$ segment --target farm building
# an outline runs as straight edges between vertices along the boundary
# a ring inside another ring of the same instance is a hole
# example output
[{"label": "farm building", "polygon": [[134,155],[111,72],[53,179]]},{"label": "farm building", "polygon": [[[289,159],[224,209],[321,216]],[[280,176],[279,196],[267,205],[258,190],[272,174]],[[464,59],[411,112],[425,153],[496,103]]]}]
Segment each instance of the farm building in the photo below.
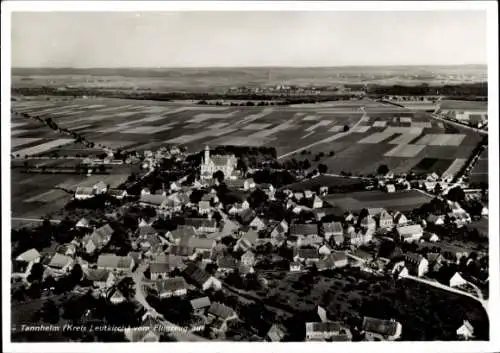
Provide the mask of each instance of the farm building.
[{"label": "farm building", "polygon": [[186,218],[185,221],[185,225],[188,226],[193,226],[196,231],[201,233],[205,232],[208,233],[212,233],[217,231],[217,221],[213,219],[199,218]]},{"label": "farm building", "polygon": [[210,288],[216,289],[216,290],[220,289],[222,285],[220,281],[203,270],[194,264],[191,263],[187,265],[183,272],[183,276],[187,279],[186,280],[193,284],[200,289],[204,290],[208,290]]},{"label": "farm building", "polygon": [[310,236],[308,235],[317,236],[318,234],[318,225],[316,224],[309,224],[293,223],[290,228],[290,235],[293,236],[299,237],[300,236]]},{"label": "farm building", "polygon": [[175,277],[162,279],[156,281],[155,286],[157,292],[160,298],[170,297],[175,296],[182,296],[187,294],[188,285],[183,277]]},{"label": "farm building", "polygon": [[421,237],[422,239],[423,233],[422,225],[416,224],[412,225],[409,225],[397,227],[397,229],[396,230],[400,239],[405,242],[414,242],[419,241]]},{"label": "farm building", "polygon": [[75,193],[74,198],[78,200],[84,200],[89,199],[95,196],[94,189],[91,187],[77,187]]},{"label": "farm building", "polygon": [[197,315],[201,315],[204,314],[205,310],[210,307],[211,303],[209,297],[204,296],[206,297],[202,297],[191,300],[190,302],[193,313]]},{"label": "farm building", "polygon": [[201,175],[202,179],[211,179],[215,172],[220,171],[229,179],[229,176],[231,176],[236,168],[237,162],[237,158],[233,155],[220,155],[210,156],[210,150],[208,146],[205,147],[204,155],[201,166]]},{"label": "farm building", "polygon": [[368,340],[372,340],[376,339],[383,340],[394,340],[398,339],[401,335],[402,331],[402,324],[394,320],[384,320],[376,318],[368,317],[363,317],[362,330],[365,334],[365,338]]},{"label": "farm building", "polygon": [[333,238],[335,242],[335,244],[342,244],[343,242],[343,227],[341,222],[330,222],[326,223],[322,223],[320,231],[327,241],[330,241],[331,238]]},{"label": "farm building", "polygon": [[208,319],[212,321],[212,328],[217,332],[222,332],[226,331],[228,322],[237,319],[238,317],[235,311],[231,308],[223,304],[217,302],[213,302],[210,306],[207,311],[207,315]]},{"label": "farm building", "polygon": [[407,253],[405,256],[404,264],[407,269],[409,274],[414,276],[421,277],[427,273],[429,269],[429,263],[427,259],[420,254],[412,253]]},{"label": "farm building", "polygon": [[93,253],[97,250],[102,249],[105,245],[109,243],[114,232],[114,230],[107,224],[95,230],[89,235],[85,235],[82,239],[82,244],[85,250],[89,254]]},{"label": "farm building", "polygon": [[306,341],[323,341],[327,340],[338,341],[352,341],[352,333],[348,327],[339,322],[307,322],[305,325],[306,337]]},{"label": "farm building", "polygon": [[113,254],[101,254],[97,261],[97,269],[106,269],[111,271],[124,272],[130,272],[135,265],[134,261],[131,257],[127,256],[120,256]]}]

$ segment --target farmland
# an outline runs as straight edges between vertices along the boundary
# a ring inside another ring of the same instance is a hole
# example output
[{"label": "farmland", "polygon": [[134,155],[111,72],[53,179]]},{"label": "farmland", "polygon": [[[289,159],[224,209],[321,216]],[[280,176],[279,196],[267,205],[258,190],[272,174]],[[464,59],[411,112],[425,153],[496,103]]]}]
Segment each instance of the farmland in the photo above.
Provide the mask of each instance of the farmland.
[{"label": "farmland", "polygon": [[401,191],[393,193],[387,193],[377,190],[372,191],[363,191],[350,193],[329,195],[325,198],[328,203],[333,206],[342,209],[343,211],[358,212],[364,208],[374,208],[381,207],[390,210],[405,211],[409,211],[418,207],[430,201],[430,197],[415,190]]},{"label": "farmland", "polygon": [[488,149],[486,148],[480,156],[473,167],[469,177],[471,185],[478,185],[478,186],[482,183],[488,184]]},{"label": "farmland", "polygon": [[[299,150],[306,148],[312,153],[324,152],[325,157],[319,161],[311,161],[313,169],[319,162],[327,165],[329,173],[373,174],[379,165],[386,164],[395,174],[414,170],[424,172],[435,171],[454,174],[461,167],[481,138],[470,131],[431,119],[424,113],[369,100],[343,101],[312,105],[250,107],[244,106],[207,106],[166,102],[101,98],[83,99],[67,99],[37,96],[36,98],[19,98],[12,102],[11,141],[11,153],[21,164],[25,161],[49,167],[74,166],[83,158],[102,154],[106,148],[136,151],[154,150],[167,145],[183,145],[191,152],[199,151],[207,144],[211,146],[226,145],[275,147],[279,156],[290,154],[286,158],[304,159]],[[70,195],[38,195],[60,184],[73,187],[87,178],[58,175],[21,175],[13,188],[13,210],[42,213],[59,205]],[[71,136],[58,133],[36,120],[23,115],[51,118],[60,127],[75,131],[95,145],[91,148],[73,140]],[[414,199],[406,196],[408,204],[384,199],[388,207],[409,208],[421,202],[422,194]],[[118,180],[129,173],[125,169]],[[116,173],[110,179],[116,179]]]}]

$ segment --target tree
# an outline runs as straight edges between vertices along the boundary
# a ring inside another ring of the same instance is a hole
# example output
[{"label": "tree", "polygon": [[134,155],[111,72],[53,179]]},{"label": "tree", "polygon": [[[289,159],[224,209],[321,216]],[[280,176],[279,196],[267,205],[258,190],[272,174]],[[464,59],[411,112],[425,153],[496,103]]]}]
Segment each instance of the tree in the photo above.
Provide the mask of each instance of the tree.
[{"label": "tree", "polygon": [[465,199],[465,193],[461,187],[459,186],[457,186],[449,190],[446,196],[450,201],[459,202],[463,202]]},{"label": "tree", "polygon": [[389,169],[387,165],[380,165],[377,170],[377,174],[380,175],[386,175],[389,171]]},{"label": "tree", "polygon": [[344,125],[343,130],[343,132],[347,132],[349,130],[349,126],[348,125]]},{"label": "tree", "polygon": [[32,267],[27,279],[30,283],[32,283],[36,281],[41,281],[43,276],[44,270],[43,265],[40,263],[34,263]]},{"label": "tree", "polygon": [[80,283],[81,280],[83,276],[83,272],[81,267],[80,264],[75,264],[72,269],[70,273],[71,278],[74,282],[76,284]]},{"label": "tree", "polygon": [[59,313],[59,308],[55,303],[53,300],[48,300],[46,301],[45,301],[41,309],[40,310],[40,314],[43,321],[49,323],[53,324],[57,324],[59,321],[60,316]]},{"label": "tree", "polygon": [[318,169],[319,173],[323,174],[327,173],[328,168],[327,166],[323,164],[319,164],[318,167]]},{"label": "tree", "polygon": [[329,152],[329,155],[330,157],[335,155],[335,153],[333,150]]},{"label": "tree", "polygon": [[443,191],[442,190],[441,184],[437,183],[435,186],[434,191],[435,194],[439,194]]},{"label": "tree", "polygon": [[124,296],[129,299],[133,297],[135,294],[135,283],[132,277],[125,277],[118,283],[117,287]]},{"label": "tree", "polygon": [[225,177],[223,172],[219,170],[214,173],[213,174],[213,178],[217,180],[220,184],[221,183],[223,182]]}]

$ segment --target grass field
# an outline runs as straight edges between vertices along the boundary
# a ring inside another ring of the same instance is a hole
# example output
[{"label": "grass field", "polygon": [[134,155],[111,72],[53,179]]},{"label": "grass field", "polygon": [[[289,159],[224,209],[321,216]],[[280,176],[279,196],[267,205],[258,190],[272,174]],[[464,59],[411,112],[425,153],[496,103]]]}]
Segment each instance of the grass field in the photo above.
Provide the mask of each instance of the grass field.
[{"label": "grass field", "polygon": [[377,190],[365,191],[341,194],[328,195],[325,199],[331,205],[342,209],[343,211],[358,212],[364,208],[374,208],[381,207],[391,211],[410,211],[432,200],[431,198],[415,190],[403,191],[392,193],[387,193]]}]

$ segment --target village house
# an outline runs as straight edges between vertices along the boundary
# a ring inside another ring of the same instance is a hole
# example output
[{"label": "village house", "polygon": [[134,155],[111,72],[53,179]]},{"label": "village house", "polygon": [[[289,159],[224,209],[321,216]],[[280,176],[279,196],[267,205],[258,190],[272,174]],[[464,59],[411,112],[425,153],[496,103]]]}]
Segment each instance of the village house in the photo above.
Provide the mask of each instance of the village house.
[{"label": "village house", "polygon": [[392,217],[385,209],[379,214],[378,219],[379,223],[379,227],[383,229],[390,229],[394,226],[394,222]]},{"label": "village house", "polygon": [[251,229],[246,233],[241,236],[241,237],[236,243],[233,250],[236,251],[246,251],[254,247],[254,246],[259,236],[256,230]]},{"label": "village house", "polygon": [[306,341],[352,341],[352,334],[349,328],[339,322],[326,321],[328,322],[306,322],[305,326],[306,336]]},{"label": "village house", "polygon": [[314,263],[318,262],[320,259],[319,254],[317,249],[303,248],[294,248],[294,261],[298,261],[304,263],[308,266],[312,265]]},{"label": "village house", "polygon": [[154,317],[147,311],[143,316],[142,321],[142,325],[138,328],[132,327],[124,330],[124,334],[126,339],[131,342],[159,342],[162,334],[162,331],[158,328],[162,327],[162,324],[158,317]]},{"label": "village house", "polygon": [[422,242],[426,242],[425,241],[434,243],[439,241],[440,240],[438,236],[434,233],[426,232],[424,232],[422,237],[420,241]]},{"label": "village house", "polygon": [[318,250],[318,253],[322,256],[326,256],[330,254],[331,254],[332,250],[328,244],[323,244],[325,245],[320,246]]},{"label": "village house", "polygon": [[115,275],[111,271],[103,269],[88,269],[85,275],[86,279],[93,282],[94,288],[101,290],[106,290],[112,287],[115,283],[116,279]]},{"label": "village house", "polygon": [[396,189],[394,184],[386,184],[385,187],[386,192],[390,193],[394,193],[396,190]]},{"label": "village house", "polygon": [[219,273],[226,274],[236,271],[239,268],[240,264],[238,260],[232,256],[230,255],[222,255],[217,258],[217,270]]},{"label": "village house", "polygon": [[110,288],[106,294],[108,301],[115,305],[118,304],[125,302],[127,300],[126,298],[120,290],[115,286],[114,286]]},{"label": "village house", "polygon": [[76,223],[75,228],[79,229],[84,228],[90,228],[90,224],[88,220],[87,219],[83,217]]},{"label": "village house", "polygon": [[75,257],[77,249],[77,245],[76,247],[75,243],[66,243],[68,244],[63,244],[59,245],[56,251],[57,252],[63,255],[69,256],[71,257]]},{"label": "village house", "polygon": [[258,231],[260,231],[264,229],[266,229],[267,226],[265,220],[257,216],[249,223],[249,225],[250,227]]},{"label": "village house", "polygon": [[107,193],[112,197],[116,198],[118,200],[122,200],[128,196],[128,194],[126,190],[114,189],[109,189]]},{"label": "village house", "polygon": [[363,320],[361,332],[365,334],[365,339],[368,340],[376,340],[374,339],[389,341],[393,341],[401,337],[402,331],[402,325],[398,322],[394,320],[384,320],[376,318],[368,317],[364,317]]},{"label": "village house", "polygon": [[324,239],[317,234],[311,234],[303,236],[302,235],[297,237],[297,246],[299,247],[310,246],[317,247],[321,246],[324,242]]},{"label": "village house", "polygon": [[350,245],[358,246],[369,243],[372,240],[373,236],[373,231],[369,229],[360,229],[360,230],[348,233],[349,241]]},{"label": "village house", "polygon": [[415,276],[420,277],[424,276],[429,270],[429,263],[427,259],[420,254],[412,253],[406,253],[404,263],[406,268],[408,269],[408,273]]},{"label": "village house", "polygon": [[213,302],[210,306],[207,311],[207,318],[211,321],[211,325],[215,332],[224,332],[227,330],[227,326],[228,322],[234,320],[238,319],[236,312],[231,308],[221,303]]},{"label": "village house", "polygon": [[149,194],[145,193],[146,194],[141,194],[139,201],[139,205],[143,207],[152,207],[156,209],[166,209],[167,207],[167,197],[164,195]]},{"label": "village house", "polygon": [[195,236],[190,238],[188,242],[188,246],[195,250],[197,254],[207,253],[211,254],[214,247],[215,247],[216,241],[213,239],[204,238],[197,236]]},{"label": "village house", "polygon": [[170,267],[168,263],[155,263],[157,262],[149,264],[150,279],[154,281],[165,278],[167,278],[170,271]]},{"label": "village house", "polygon": [[200,215],[204,215],[210,213],[211,211],[210,201],[199,201],[198,204],[198,212]]},{"label": "village house", "polygon": [[331,270],[329,269],[341,268],[347,266],[348,262],[347,256],[343,253],[337,252],[329,255],[324,258],[319,260],[316,264],[318,271]]},{"label": "village house", "polygon": [[108,244],[111,239],[112,235],[114,231],[109,224],[105,224],[105,225],[99,228],[94,230],[90,235],[85,235],[82,239],[82,244],[87,254],[91,254],[101,249]]},{"label": "village house", "polygon": [[95,194],[98,195],[106,193],[107,189],[108,189],[108,185],[102,181],[97,182],[99,183],[94,184],[92,188],[93,188]]},{"label": "village house", "polygon": [[190,303],[192,310],[194,315],[204,315],[205,311],[210,307],[211,303],[209,297],[204,296],[206,297],[202,297],[191,300]]},{"label": "village house", "polygon": [[270,235],[273,238],[279,235],[283,235],[287,233],[289,228],[288,223],[286,220],[282,220],[272,231]]},{"label": "village house", "polygon": [[52,257],[47,265],[49,269],[51,274],[56,275],[56,276],[65,274],[69,272],[72,268],[75,263],[75,260],[71,257],[67,256],[57,253],[55,253]]},{"label": "village house", "polygon": [[408,224],[408,220],[406,216],[400,212],[398,211],[394,213],[393,217],[394,221],[394,225],[399,226],[403,226]]},{"label": "village house", "polygon": [[95,190],[91,187],[77,187],[75,193],[74,198],[77,200],[84,200],[92,198],[95,196],[94,191]]},{"label": "village house", "polygon": [[283,340],[286,335],[286,330],[284,326],[279,324],[273,324],[269,330],[266,335],[266,340],[272,342],[279,342]]},{"label": "village house", "polygon": [[339,245],[343,244],[344,240],[343,227],[341,222],[330,222],[326,223],[322,223],[320,230],[326,241],[331,242],[329,241],[333,238],[334,245]]},{"label": "village house", "polygon": [[396,228],[397,233],[400,240],[406,242],[410,243],[413,242],[418,242],[421,238],[423,235],[423,231],[422,226],[418,224],[402,226]]},{"label": "village house", "polygon": [[440,225],[444,225],[445,223],[445,216],[443,215],[439,215],[431,214],[427,217],[427,221],[429,224]]},{"label": "village house", "polygon": [[448,283],[449,287],[459,287],[464,285],[468,283],[458,272],[455,272],[450,278]]},{"label": "village house", "polygon": [[149,267],[151,275],[151,279],[154,280],[160,278],[160,276],[163,278],[167,277],[168,273],[169,273],[176,269],[183,270],[185,267],[184,260],[182,256],[178,256],[170,253],[168,254],[163,253],[151,260]]},{"label": "village house", "polygon": [[313,209],[318,209],[323,207],[323,200],[319,197],[316,195],[315,195],[312,201],[312,205],[311,205]]},{"label": "village house", "polygon": [[120,256],[113,254],[102,254],[98,257],[97,264],[97,269],[104,269],[120,273],[124,273],[131,272],[135,264],[133,259],[127,256]]},{"label": "village house", "polygon": [[317,224],[311,223],[293,223],[290,227],[290,235],[296,237],[317,236],[319,235],[318,226]]},{"label": "village house", "polygon": [[183,275],[187,281],[193,284],[198,288],[203,290],[207,290],[211,288],[218,290],[222,287],[222,283],[217,279],[206,272],[194,264],[188,264],[183,271]]},{"label": "village house", "polygon": [[360,224],[361,228],[362,228],[369,231],[374,232],[376,228],[376,223],[372,216],[370,215],[368,215],[361,220]]},{"label": "village house", "polygon": [[443,256],[439,253],[429,253],[427,254],[428,266],[429,272],[438,272],[443,265],[443,264],[445,260]]},{"label": "village house", "polygon": [[13,264],[12,272],[21,277],[26,277],[30,274],[32,266],[36,263],[39,263],[41,260],[41,255],[36,249],[32,248],[33,249],[28,250],[17,256]]},{"label": "village house", "polygon": [[290,263],[289,270],[291,272],[302,272],[304,269],[304,267],[302,263],[298,261],[294,261]]},{"label": "village house", "polygon": [[218,228],[217,226],[217,222],[215,219],[197,218],[186,218],[185,221],[185,225],[194,227],[195,230],[200,233],[212,233],[216,232]]},{"label": "village house", "polygon": [[182,296],[187,294],[188,285],[183,277],[173,277],[171,278],[160,279],[155,282],[155,288],[160,298],[165,298],[175,296]]},{"label": "village house", "polygon": [[235,170],[237,165],[237,158],[233,155],[218,155],[210,156],[210,151],[209,146],[206,146],[205,149],[201,164],[201,179],[212,179],[214,172],[221,171],[225,177],[229,178]]},{"label": "village house", "polygon": [[193,226],[179,225],[176,229],[172,231],[169,231],[165,234],[165,238],[170,242],[176,245],[179,245],[188,244],[189,240],[190,239],[198,234],[194,227]]},{"label": "village house", "polygon": [[242,255],[240,260],[242,265],[249,267],[250,267],[254,266],[256,261],[255,254],[251,251],[247,251]]},{"label": "village house", "polygon": [[470,323],[468,320],[464,320],[462,326],[458,328],[456,332],[457,336],[460,340],[469,340],[474,338],[474,328]]}]

